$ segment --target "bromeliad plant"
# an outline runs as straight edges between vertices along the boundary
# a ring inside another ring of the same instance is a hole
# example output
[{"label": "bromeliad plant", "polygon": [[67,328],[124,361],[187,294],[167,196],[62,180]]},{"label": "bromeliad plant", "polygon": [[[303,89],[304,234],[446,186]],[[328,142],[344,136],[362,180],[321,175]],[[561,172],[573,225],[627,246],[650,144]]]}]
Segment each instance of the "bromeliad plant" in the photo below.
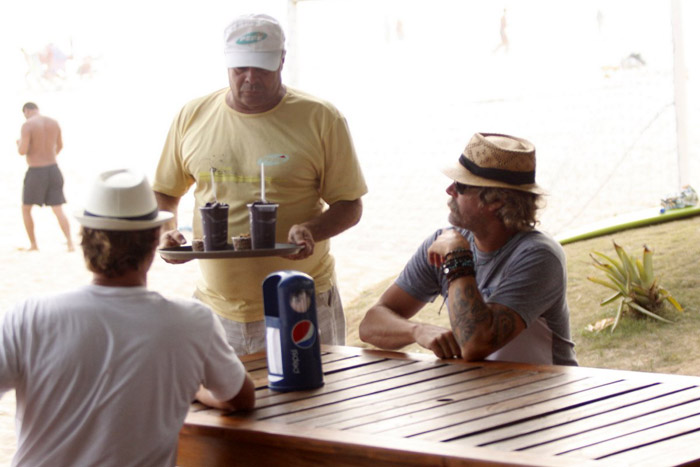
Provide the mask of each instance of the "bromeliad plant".
[{"label": "bromeliad plant", "polygon": [[641,261],[627,254],[623,247],[612,241],[619,259],[612,258],[602,253],[595,251],[590,255],[594,262],[594,266],[605,273],[606,278],[588,277],[589,280],[613,290],[614,294],[601,302],[601,307],[620,299],[611,332],[615,330],[622,315],[627,312],[637,316],[646,316],[668,323],[672,322],[658,315],[659,311],[663,309],[666,300],[682,313],[683,309],[667,290],[659,285],[658,280],[654,275],[654,271],[652,259],[652,252],[645,244]]}]

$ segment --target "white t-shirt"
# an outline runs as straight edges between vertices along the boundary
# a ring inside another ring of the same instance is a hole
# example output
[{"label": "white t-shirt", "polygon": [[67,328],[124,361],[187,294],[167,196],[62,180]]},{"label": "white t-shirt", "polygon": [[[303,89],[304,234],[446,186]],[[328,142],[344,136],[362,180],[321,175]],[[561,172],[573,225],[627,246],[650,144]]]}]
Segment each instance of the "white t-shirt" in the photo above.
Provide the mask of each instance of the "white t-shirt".
[{"label": "white t-shirt", "polygon": [[245,369],[228,344],[220,323],[207,307],[194,301],[168,299],[143,287],[108,287],[89,285],[74,291],[41,298],[31,298],[17,305],[5,315],[0,336],[0,393],[15,388],[17,401],[16,422],[18,446],[12,465],[81,465],[119,466],[130,465],[157,466],[174,465],[179,431],[200,383],[209,388],[218,399],[227,400],[239,393],[245,377]]}]

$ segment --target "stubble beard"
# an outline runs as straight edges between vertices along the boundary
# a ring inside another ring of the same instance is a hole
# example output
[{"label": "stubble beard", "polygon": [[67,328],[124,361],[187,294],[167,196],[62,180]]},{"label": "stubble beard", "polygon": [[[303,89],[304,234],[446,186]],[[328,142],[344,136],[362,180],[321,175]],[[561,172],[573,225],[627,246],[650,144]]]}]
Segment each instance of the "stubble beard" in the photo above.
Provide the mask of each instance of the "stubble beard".
[{"label": "stubble beard", "polygon": [[452,225],[456,227],[464,227],[463,224],[462,219],[459,213],[457,204],[454,198],[451,198],[448,203],[448,207],[450,211],[448,218],[448,222]]}]

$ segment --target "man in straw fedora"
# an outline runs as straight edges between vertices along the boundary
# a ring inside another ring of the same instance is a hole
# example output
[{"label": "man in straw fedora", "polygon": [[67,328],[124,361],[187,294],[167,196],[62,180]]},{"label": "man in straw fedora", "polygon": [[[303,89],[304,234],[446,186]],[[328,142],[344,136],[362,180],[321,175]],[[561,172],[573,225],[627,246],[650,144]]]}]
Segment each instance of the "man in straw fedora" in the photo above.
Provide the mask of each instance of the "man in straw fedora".
[{"label": "man in straw fedora", "polygon": [[221,324],[207,307],[192,300],[171,300],[146,289],[147,277],[159,239],[161,225],[172,218],[172,214],[159,210],[151,187],[143,175],[130,170],[116,170],[103,173],[96,179],[84,210],[75,215],[82,228],[82,248],[86,265],[93,275],[92,283],[72,291],[24,300],[5,314],[0,335],[0,392],[16,389],[18,446],[12,465],[128,465],[175,466],[178,433],[194,397],[210,405],[231,410],[252,408],[255,402],[254,385],[242,364],[228,344]]},{"label": "man in straw fedora", "polygon": [[[453,181],[448,187],[451,228],[440,229],[424,241],[396,280],[367,312],[360,326],[360,339],[378,347],[396,349],[414,343],[432,351],[439,358],[462,358],[469,361],[484,359],[549,364],[577,365],[573,345],[570,337],[569,314],[566,298],[566,267],[564,251],[556,241],[536,229],[536,212],[542,191],[535,181],[535,146],[525,139],[499,134],[476,133],[471,139],[456,164],[442,171]],[[451,329],[411,320],[424,305],[440,294],[447,300]]]}]

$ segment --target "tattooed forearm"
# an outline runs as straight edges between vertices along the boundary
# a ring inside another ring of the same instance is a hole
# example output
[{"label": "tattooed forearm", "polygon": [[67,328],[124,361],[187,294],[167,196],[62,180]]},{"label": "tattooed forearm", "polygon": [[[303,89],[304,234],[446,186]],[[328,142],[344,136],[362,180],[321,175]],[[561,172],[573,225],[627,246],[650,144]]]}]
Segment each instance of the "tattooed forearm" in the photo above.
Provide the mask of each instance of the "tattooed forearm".
[{"label": "tattooed forearm", "polygon": [[473,280],[469,281],[465,287],[454,287],[455,291],[452,295],[449,306],[449,315],[454,334],[456,335],[458,343],[462,343],[470,340],[480,326],[487,325],[490,318],[490,313],[483,300]]},{"label": "tattooed forearm", "polygon": [[473,279],[467,279],[451,287],[449,299],[449,314],[453,332],[459,344],[463,349],[467,346],[473,347],[481,353],[486,352],[485,356],[500,348],[516,336],[519,331],[517,313],[502,305],[485,303]]},{"label": "tattooed forearm", "polygon": [[500,348],[515,337],[514,333],[516,329],[515,323],[516,319],[515,313],[506,307],[495,303],[491,308],[491,311],[493,315],[493,321],[492,328],[494,332],[491,343],[495,348]]}]

